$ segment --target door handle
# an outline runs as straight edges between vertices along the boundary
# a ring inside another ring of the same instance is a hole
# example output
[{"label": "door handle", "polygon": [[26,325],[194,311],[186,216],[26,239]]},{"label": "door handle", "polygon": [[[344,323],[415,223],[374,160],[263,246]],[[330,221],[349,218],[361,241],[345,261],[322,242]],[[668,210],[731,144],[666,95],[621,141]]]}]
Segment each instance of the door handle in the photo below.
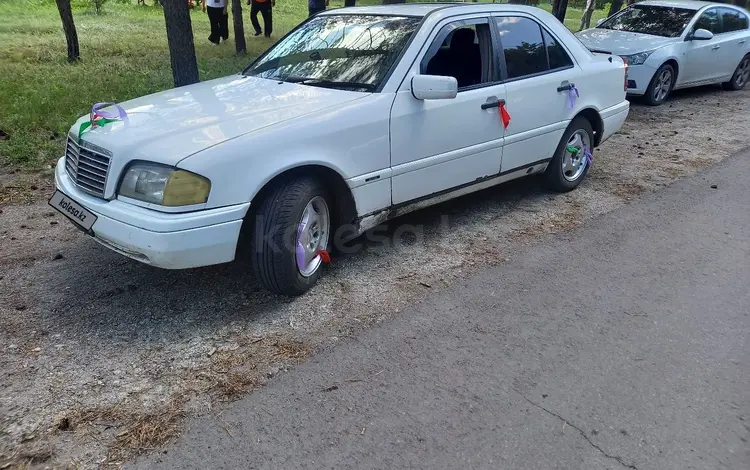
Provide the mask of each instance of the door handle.
[{"label": "door handle", "polygon": [[712,50],[716,50],[720,49],[720,46],[716,45],[717,46],[714,46],[713,45]]},{"label": "door handle", "polygon": [[[493,108],[498,107],[501,105],[505,105],[505,100],[503,99],[498,100],[496,97],[490,97],[487,102],[486,102],[481,105],[481,109],[484,110]],[[494,101],[488,101],[492,99]]]},{"label": "door handle", "polygon": [[741,40],[737,43],[741,45],[745,43],[747,41],[743,39],[744,40]]},{"label": "door handle", "polygon": [[575,84],[573,83],[566,82],[562,82],[560,86],[556,88],[558,92],[568,91],[575,87]]}]

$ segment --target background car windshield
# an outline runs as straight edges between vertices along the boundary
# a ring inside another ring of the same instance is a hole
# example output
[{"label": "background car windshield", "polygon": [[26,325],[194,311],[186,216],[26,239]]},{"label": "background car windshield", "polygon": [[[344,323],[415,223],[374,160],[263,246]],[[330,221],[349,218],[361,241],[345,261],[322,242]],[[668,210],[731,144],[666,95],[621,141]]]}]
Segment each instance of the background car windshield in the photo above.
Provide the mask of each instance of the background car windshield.
[{"label": "background car windshield", "polygon": [[679,8],[641,5],[635,5],[628,8],[618,15],[602,23],[599,28],[627,31],[666,37],[679,37],[695,14],[695,10]]},{"label": "background car windshield", "polygon": [[332,86],[369,91],[376,89],[384,79],[396,59],[419,24],[419,18],[369,15],[324,15],[312,19],[281,41],[245,71],[245,75],[323,86]]}]

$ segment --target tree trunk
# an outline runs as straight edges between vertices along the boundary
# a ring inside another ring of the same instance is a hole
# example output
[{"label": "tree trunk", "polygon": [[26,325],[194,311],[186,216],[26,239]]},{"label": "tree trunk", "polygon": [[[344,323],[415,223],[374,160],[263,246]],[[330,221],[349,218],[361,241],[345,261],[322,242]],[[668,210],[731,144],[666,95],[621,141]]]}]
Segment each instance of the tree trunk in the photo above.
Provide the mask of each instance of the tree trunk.
[{"label": "tree trunk", "polygon": [[553,9],[552,13],[560,22],[564,24],[565,17],[567,9],[568,4],[568,0],[553,0]]},{"label": "tree trunk", "polygon": [[199,77],[189,8],[185,0],[164,0],[163,5],[170,56],[174,82],[174,86],[178,87],[199,82]]},{"label": "tree trunk", "polygon": [[80,59],[80,53],[77,33],[73,18],[70,0],[56,0],[57,5],[61,19],[66,39],[68,61],[73,62]]},{"label": "tree trunk", "polygon": [[244,27],[242,13],[242,0],[232,0],[232,10],[233,20],[236,51],[239,54],[243,54],[247,51],[246,44],[246,40],[244,34]]},{"label": "tree trunk", "polygon": [[609,14],[608,12],[608,17],[611,16],[621,10],[623,4],[623,0],[613,0],[610,7]]},{"label": "tree trunk", "polygon": [[579,31],[590,28],[590,23],[591,17],[595,9],[596,5],[596,0],[587,0],[581,20]]}]

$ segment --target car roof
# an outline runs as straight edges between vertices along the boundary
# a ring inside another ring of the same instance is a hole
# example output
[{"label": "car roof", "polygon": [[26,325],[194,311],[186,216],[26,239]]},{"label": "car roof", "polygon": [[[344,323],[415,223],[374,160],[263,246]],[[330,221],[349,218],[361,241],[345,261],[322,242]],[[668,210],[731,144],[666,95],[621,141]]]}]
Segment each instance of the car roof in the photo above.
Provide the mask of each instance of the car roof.
[{"label": "car roof", "polygon": [[691,10],[699,10],[705,7],[714,6],[732,6],[734,5],[711,2],[692,0],[645,0],[647,1],[638,2],[638,5],[643,5],[667,7],[690,9]]},{"label": "car roof", "polygon": [[431,2],[429,3],[410,3],[379,5],[360,6],[329,9],[319,14],[322,15],[355,14],[390,15],[423,17],[437,10],[457,9],[462,8],[472,12],[480,11],[495,11],[499,12],[506,11],[539,11],[537,7],[512,4],[508,4],[452,2]]}]

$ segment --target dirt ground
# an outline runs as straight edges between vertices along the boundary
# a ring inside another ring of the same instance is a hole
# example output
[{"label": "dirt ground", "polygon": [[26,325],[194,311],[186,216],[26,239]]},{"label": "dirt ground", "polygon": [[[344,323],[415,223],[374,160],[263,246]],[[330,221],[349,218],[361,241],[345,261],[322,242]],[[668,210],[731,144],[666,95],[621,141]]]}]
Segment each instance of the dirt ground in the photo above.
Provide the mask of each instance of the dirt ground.
[{"label": "dirt ground", "polygon": [[319,284],[308,295],[292,300],[266,294],[244,267],[238,264],[178,272],[154,269],[110,252],[84,236],[43,202],[50,191],[49,181],[40,178],[32,191],[29,175],[0,175],[0,423],[0,468],[91,468],[116,467],[136,453],[154,451],[179,432],[184,415],[203,412],[221,420],[222,403],[258,387],[277,374],[370,325],[396,315],[434,291],[462,281],[475,270],[513,258],[517,246],[545,234],[569,231],[591,219],[718,161],[750,144],[750,90],[731,94],[712,87],[677,93],[666,105],[654,109],[635,103],[623,129],[595,152],[593,169],[579,190],[558,196],[542,191],[534,178],[521,180],[397,219],[361,240],[361,251],[336,258]]}]

